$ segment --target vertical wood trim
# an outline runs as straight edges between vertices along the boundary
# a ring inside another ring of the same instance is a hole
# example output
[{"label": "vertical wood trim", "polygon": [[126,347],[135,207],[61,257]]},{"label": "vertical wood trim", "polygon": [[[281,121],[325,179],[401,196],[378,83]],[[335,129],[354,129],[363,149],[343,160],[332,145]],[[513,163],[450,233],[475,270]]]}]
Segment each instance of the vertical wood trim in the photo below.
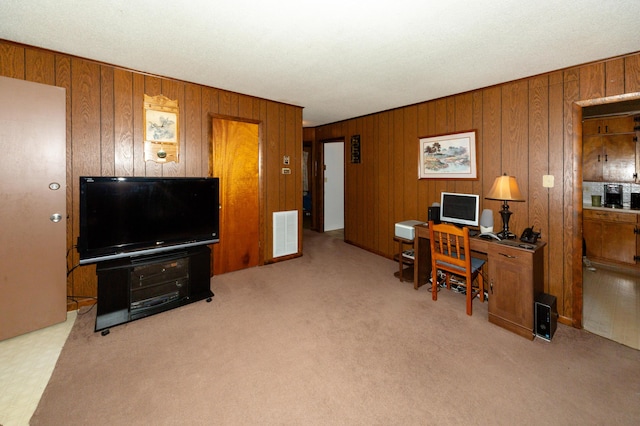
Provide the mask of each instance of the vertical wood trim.
[{"label": "vertical wood trim", "polygon": [[573,248],[572,243],[575,230],[574,227],[576,223],[574,207],[574,188],[581,190],[581,182],[574,182],[574,168],[578,166],[574,165],[573,140],[574,125],[581,128],[581,123],[574,123],[573,103],[579,99],[579,72],[575,69],[569,69],[564,74],[564,106],[563,110],[564,122],[564,169],[563,173],[564,189],[563,211],[568,213],[564,215],[563,238],[564,256],[565,260],[564,267],[564,283],[562,296],[563,306],[558,308],[560,314],[569,318],[573,317],[572,282],[574,278],[573,269]]}]

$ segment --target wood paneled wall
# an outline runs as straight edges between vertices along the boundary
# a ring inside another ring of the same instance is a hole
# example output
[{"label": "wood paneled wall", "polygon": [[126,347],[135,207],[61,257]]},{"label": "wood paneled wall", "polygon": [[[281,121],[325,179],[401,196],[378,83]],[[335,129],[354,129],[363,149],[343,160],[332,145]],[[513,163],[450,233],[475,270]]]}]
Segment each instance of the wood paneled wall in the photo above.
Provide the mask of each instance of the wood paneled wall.
[{"label": "wood paneled wall", "polygon": [[[346,163],[345,222],[345,239],[358,246],[391,258],[396,247],[393,243],[394,223],[414,219],[427,221],[427,207],[439,200],[440,191],[449,191],[486,194],[497,176],[506,173],[516,177],[526,202],[510,202],[512,214],[509,228],[517,234],[530,225],[542,231],[542,237],[548,244],[545,250],[545,292],[557,296],[559,313],[564,323],[580,325],[582,312],[574,312],[574,298],[581,298],[581,254],[576,255],[573,249],[581,229],[581,152],[574,152],[574,136],[581,136],[581,121],[574,119],[574,109],[577,102],[586,100],[640,92],[640,55],[635,54],[549,73],[427,102],[317,127],[314,135],[316,143],[326,139],[343,138],[349,142],[351,135],[361,135],[361,164]],[[419,137],[463,131],[477,129],[478,180],[418,180]],[[482,199],[481,209],[493,209],[495,226],[500,229],[502,222],[499,213],[502,202]],[[542,175],[554,175],[555,186],[549,189],[542,187]]]},{"label": "wood paneled wall", "polygon": [[[272,213],[276,211],[293,210],[302,211],[302,108],[209,87],[141,73],[84,59],[0,40],[0,75],[66,88],[67,98],[67,210],[69,214],[67,225],[68,266],[77,265],[78,259],[75,247],[78,235],[78,177],[84,175],[121,176],[208,176],[211,170],[210,157],[212,115],[234,119],[260,122],[261,206],[261,228],[263,259],[267,262],[272,261]],[[143,161],[143,93],[152,96],[161,94],[171,99],[177,99],[180,107],[180,162],[163,164]],[[83,266],[73,270],[68,279],[68,296],[96,296],[95,266]],[[290,157],[291,175],[280,174],[284,154]]]}]

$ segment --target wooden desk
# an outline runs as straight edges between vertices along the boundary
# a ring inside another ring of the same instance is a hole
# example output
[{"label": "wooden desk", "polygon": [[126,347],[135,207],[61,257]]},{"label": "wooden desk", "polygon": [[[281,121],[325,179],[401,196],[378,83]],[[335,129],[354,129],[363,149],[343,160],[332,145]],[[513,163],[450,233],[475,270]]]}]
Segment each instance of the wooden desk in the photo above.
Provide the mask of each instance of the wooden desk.
[{"label": "wooden desk", "polygon": [[[471,250],[477,253],[479,257],[486,256],[487,262],[485,285],[489,295],[489,321],[524,337],[531,339],[535,337],[534,322],[534,304],[537,295],[544,292],[544,276],[543,249],[546,243],[526,244],[516,240],[489,240],[478,237],[470,237]],[[422,285],[427,284],[431,274],[431,257],[429,239],[430,238],[428,225],[415,225],[414,258],[414,288],[418,289]]]}]

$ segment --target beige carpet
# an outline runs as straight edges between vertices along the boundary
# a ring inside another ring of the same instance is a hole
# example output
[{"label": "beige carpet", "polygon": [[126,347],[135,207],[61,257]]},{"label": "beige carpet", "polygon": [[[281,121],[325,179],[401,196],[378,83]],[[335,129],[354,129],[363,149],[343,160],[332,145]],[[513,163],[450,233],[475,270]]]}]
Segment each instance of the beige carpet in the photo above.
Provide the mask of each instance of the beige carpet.
[{"label": "beige carpet", "polygon": [[35,425],[210,425],[376,425],[459,424],[636,424],[640,416],[640,352],[583,331],[560,325],[552,341],[529,341],[487,322],[487,305],[474,300],[474,316],[466,316],[464,296],[443,290],[435,303],[425,287],[415,291],[410,283],[401,283],[392,276],[398,264],[321,234],[305,231],[303,258],[213,277],[211,286],[215,294],[213,303],[200,302],[111,329],[107,337],[93,332],[94,312],[78,317],[31,423]]}]

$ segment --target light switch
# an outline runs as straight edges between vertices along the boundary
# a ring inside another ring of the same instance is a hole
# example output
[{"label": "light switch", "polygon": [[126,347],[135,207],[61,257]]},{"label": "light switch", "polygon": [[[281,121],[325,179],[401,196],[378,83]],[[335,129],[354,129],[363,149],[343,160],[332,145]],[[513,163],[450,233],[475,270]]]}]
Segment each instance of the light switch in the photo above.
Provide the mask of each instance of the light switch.
[{"label": "light switch", "polygon": [[546,188],[553,188],[554,186],[554,176],[552,175],[543,175],[542,185]]}]

